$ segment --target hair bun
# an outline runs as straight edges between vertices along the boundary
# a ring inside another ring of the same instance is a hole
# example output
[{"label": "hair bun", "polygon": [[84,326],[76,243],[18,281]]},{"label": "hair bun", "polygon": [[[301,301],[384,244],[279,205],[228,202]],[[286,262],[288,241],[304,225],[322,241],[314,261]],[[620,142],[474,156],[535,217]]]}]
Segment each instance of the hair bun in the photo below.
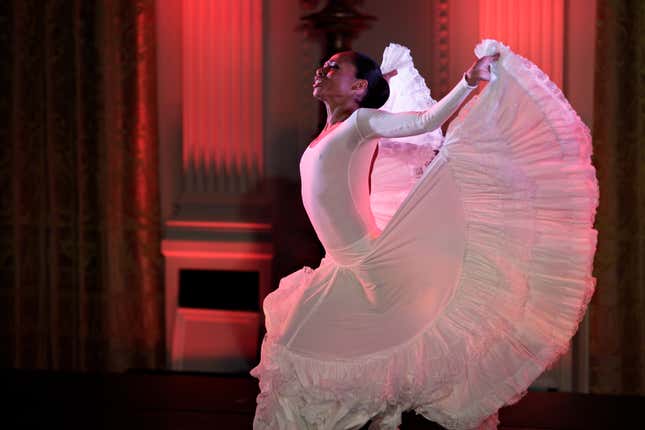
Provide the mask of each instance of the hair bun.
[{"label": "hair bun", "polygon": [[389,84],[379,71],[379,75],[368,81],[368,88],[367,93],[360,103],[361,107],[373,108],[377,109],[383,106],[389,98],[390,93]]},{"label": "hair bun", "polygon": [[353,52],[354,56],[354,64],[357,70],[356,75],[357,78],[367,80],[368,84],[367,92],[359,104],[360,107],[375,108],[377,109],[383,106],[389,97],[390,92],[388,82],[383,76],[379,65],[367,55],[357,52]]}]

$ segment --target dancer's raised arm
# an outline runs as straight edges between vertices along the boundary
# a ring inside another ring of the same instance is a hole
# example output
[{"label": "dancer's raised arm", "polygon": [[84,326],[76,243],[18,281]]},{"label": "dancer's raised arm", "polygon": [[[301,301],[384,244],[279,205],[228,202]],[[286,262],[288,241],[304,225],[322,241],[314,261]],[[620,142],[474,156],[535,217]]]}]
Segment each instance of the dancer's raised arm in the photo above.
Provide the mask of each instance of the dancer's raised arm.
[{"label": "dancer's raised arm", "polygon": [[[357,111],[357,123],[360,134],[365,138],[387,137],[392,138],[416,135],[432,131],[440,127],[459,107],[473,89],[477,87],[477,83],[482,80],[490,80],[490,74],[489,65],[499,58],[499,54],[483,57],[475,61],[458,84],[443,98],[425,111],[392,113],[380,110],[364,108]],[[392,77],[397,73],[393,70]],[[388,73],[385,78],[389,78]]]},{"label": "dancer's raised arm", "polygon": [[383,110],[363,108],[358,110],[356,119],[359,132],[363,138],[370,138],[385,137],[392,138],[416,135],[432,131],[440,127],[458,108],[475,86],[469,86],[464,77],[445,97],[425,111],[391,113]]}]

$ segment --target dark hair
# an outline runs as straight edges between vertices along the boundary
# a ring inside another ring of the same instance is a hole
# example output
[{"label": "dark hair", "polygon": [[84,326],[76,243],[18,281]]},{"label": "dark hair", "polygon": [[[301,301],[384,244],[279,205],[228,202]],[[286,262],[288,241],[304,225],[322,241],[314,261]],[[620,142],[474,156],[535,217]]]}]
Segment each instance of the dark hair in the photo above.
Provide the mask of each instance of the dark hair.
[{"label": "dark hair", "polygon": [[377,109],[383,106],[389,97],[390,93],[389,85],[382,74],[379,65],[373,59],[366,55],[356,51],[352,51],[353,62],[356,68],[356,78],[367,80],[368,84],[367,92],[363,98],[359,103],[359,107],[375,108]]}]

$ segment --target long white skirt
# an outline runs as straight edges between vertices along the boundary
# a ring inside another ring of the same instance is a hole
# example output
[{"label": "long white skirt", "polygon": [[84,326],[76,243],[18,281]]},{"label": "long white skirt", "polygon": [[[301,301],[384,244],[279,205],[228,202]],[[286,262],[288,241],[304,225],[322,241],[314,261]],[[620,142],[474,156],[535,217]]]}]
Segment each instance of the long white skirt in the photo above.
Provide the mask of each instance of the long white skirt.
[{"label": "long white skirt", "polygon": [[590,300],[596,280],[591,275],[597,233],[593,228],[598,193],[589,132],[555,85],[537,67],[499,43],[480,45],[481,56],[499,49],[503,53],[495,68],[496,79],[464,107],[446,134],[445,143],[377,239],[364,238],[344,249],[328,250],[318,269],[304,268],[282,279],[279,288],[264,300],[267,333],[263,343],[261,363],[250,373],[261,380],[254,429],[357,429],[371,419],[373,429],[394,429],[399,425],[401,411],[413,410],[449,429],[495,428],[497,409],[520,399],[534,380],[565,353]]}]

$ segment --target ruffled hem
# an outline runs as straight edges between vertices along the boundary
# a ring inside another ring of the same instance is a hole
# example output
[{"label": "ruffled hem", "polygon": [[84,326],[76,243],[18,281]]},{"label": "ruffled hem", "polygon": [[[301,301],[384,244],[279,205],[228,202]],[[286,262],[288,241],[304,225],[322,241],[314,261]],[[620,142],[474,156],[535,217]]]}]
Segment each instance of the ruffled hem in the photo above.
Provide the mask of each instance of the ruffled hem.
[{"label": "ruffled hem", "polygon": [[[255,422],[256,428],[357,428],[376,416],[374,428],[395,429],[402,411],[413,410],[449,429],[495,428],[497,409],[520,400],[532,382],[566,352],[594,292],[595,280],[591,275],[597,233],[592,227],[598,200],[597,182],[591,160],[591,141],[589,131],[555,85],[534,65],[496,41],[484,41],[476,52],[498,51],[502,54],[495,71],[499,81],[490,83],[481,95],[467,104],[450,126],[442,152],[460,189],[467,222],[466,248],[459,285],[445,310],[418,335],[397,347],[351,360],[323,360],[299,354],[277,343],[269,326],[262,348],[262,362],[250,373],[261,380]],[[293,294],[311,282],[316,272],[306,268],[284,279],[266,309],[277,313],[281,295]],[[519,102],[517,106],[494,109],[502,96]]]},{"label": "ruffled hem", "polygon": [[[443,134],[440,128],[420,135],[401,138],[379,139],[378,155],[374,163],[371,178],[370,205],[377,225],[380,229],[384,228],[429,164],[435,156],[443,141]],[[398,74],[390,79],[390,97],[382,109],[391,112],[422,111],[427,109],[437,102],[431,96],[431,92],[424,79],[415,67],[410,53],[410,49],[399,44],[391,43],[385,48],[381,68],[382,72],[387,73],[396,69]]]},{"label": "ruffled hem", "polygon": [[[422,111],[429,108],[437,102],[431,96],[431,92],[424,79],[415,67],[411,56],[410,49],[395,43],[391,43],[385,48],[381,68],[381,72],[386,73],[396,69],[398,73],[390,79],[390,97],[381,109],[386,111],[393,112]],[[442,145],[443,135],[440,128],[433,131],[415,136],[410,136],[403,138],[396,138],[386,139],[389,141],[420,145],[430,145],[435,151]]]},{"label": "ruffled hem", "polygon": [[[595,280],[591,275],[597,235],[592,226],[599,197],[595,170],[591,164],[591,139],[589,131],[555,84],[536,66],[498,42],[487,39],[475,49],[479,57],[501,51],[500,61],[493,70],[500,82],[492,82],[481,96],[467,105],[449,127],[443,152],[459,185],[468,224],[465,256],[459,288],[438,325],[445,325],[447,330],[461,331],[468,339],[466,374],[459,378],[455,390],[467,393],[469,407],[459,406],[458,416],[444,413],[451,405],[424,408],[418,411],[448,428],[460,428],[465,422],[469,425],[520,399],[533,381],[564,354],[583,317],[594,290]],[[494,109],[501,98],[513,100],[515,90],[527,97],[511,109]],[[534,125],[520,124],[527,118],[534,117],[531,112],[538,112],[545,121]],[[518,369],[509,376],[502,377],[506,369]],[[499,363],[505,363],[500,373]]]},{"label": "ruffled hem", "polygon": [[380,68],[383,75],[397,69],[397,74],[390,79],[390,84],[395,90],[390,92],[394,96],[389,99],[383,107],[384,110],[397,112],[404,111],[413,111],[424,110],[428,108],[436,102],[431,96],[431,91],[427,86],[424,79],[415,67],[410,53],[410,49],[401,45],[395,43],[391,43],[384,49],[383,60]]}]

